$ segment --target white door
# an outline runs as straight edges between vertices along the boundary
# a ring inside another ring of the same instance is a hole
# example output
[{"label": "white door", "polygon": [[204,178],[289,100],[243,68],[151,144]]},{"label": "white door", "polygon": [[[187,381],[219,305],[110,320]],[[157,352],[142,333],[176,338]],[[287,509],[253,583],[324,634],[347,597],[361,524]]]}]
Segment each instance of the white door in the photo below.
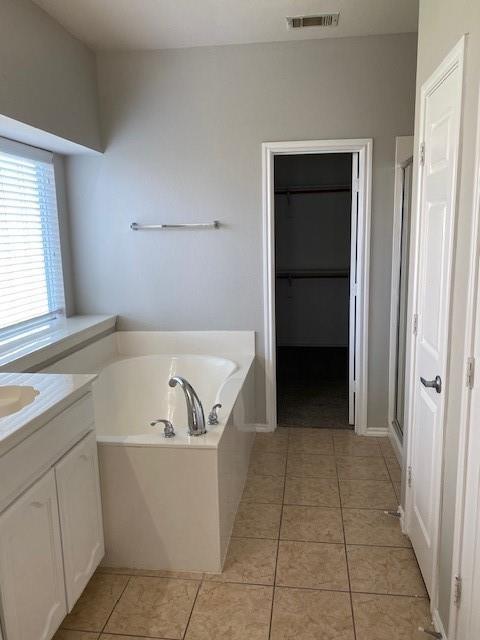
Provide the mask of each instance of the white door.
[{"label": "white door", "polygon": [[349,425],[355,425],[355,412],[356,378],[357,378],[356,365],[357,360],[356,355],[356,335],[357,331],[356,322],[357,313],[358,279],[357,266],[358,244],[358,214],[359,182],[359,153],[352,153],[352,190],[351,213],[351,248],[350,271],[350,295],[349,318]]},{"label": "white door", "polygon": [[422,88],[422,100],[423,164],[420,158],[418,211],[419,235],[417,265],[417,336],[414,347],[414,365],[412,383],[413,410],[409,436],[409,460],[411,479],[408,501],[408,530],[427,588],[431,595],[435,577],[436,551],[438,533],[444,416],[447,381],[447,364],[452,256],[455,210],[455,199],[462,84],[462,49],[454,51]]},{"label": "white door", "polygon": [[57,499],[54,472],[50,471],[6,510],[0,517],[0,578],[4,631],[8,640],[50,640],[66,614],[65,592]]},{"label": "white door", "polygon": [[91,433],[73,448],[55,467],[56,474],[62,536],[68,609],[70,611],[95,570],[104,554],[104,544],[97,455],[97,447],[95,434]]}]

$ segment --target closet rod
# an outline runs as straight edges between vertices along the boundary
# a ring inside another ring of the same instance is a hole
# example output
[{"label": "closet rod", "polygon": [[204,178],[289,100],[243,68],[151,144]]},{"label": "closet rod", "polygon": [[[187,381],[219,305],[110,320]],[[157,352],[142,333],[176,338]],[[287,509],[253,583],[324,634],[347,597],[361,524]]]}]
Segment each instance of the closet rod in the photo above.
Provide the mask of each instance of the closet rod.
[{"label": "closet rod", "polygon": [[349,270],[333,270],[323,269],[321,270],[304,270],[282,271],[278,271],[275,276],[280,279],[293,279],[326,278],[349,278]]},{"label": "closet rod", "polygon": [[302,186],[280,187],[274,189],[275,194],[292,195],[297,194],[320,193],[349,192],[351,192],[351,185],[312,185],[310,186]]}]

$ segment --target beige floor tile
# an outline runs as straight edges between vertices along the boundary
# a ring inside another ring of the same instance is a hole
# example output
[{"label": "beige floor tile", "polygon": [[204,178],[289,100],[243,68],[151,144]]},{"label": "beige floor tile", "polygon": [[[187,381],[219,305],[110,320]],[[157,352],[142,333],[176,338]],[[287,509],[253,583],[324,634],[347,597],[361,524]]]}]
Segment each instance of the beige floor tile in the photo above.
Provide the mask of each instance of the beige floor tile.
[{"label": "beige floor tile", "polygon": [[336,459],[338,474],[339,479],[386,480],[390,479],[388,473],[383,457],[360,457],[350,456],[348,457],[337,457]]},{"label": "beige floor tile", "polygon": [[96,632],[90,632],[78,631],[72,630],[60,629],[54,636],[52,640],[98,640],[100,634]]},{"label": "beige floor tile", "polygon": [[130,576],[118,575],[100,574],[96,573],[89,582],[86,588],[75,605],[72,611],[63,621],[62,627],[68,629],[78,629],[86,631],[101,631],[130,579]]},{"label": "beige floor tile", "polygon": [[285,505],[283,509],[282,520],[280,535],[281,539],[291,540],[336,543],[344,543],[341,509],[319,507],[290,505]]},{"label": "beige floor tile", "polygon": [[270,640],[353,640],[354,636],[352,616],[349,593],[344,593],[321,591],[311,591],[280,587],[275,589]]},{"label": "beige floor tile", "polygon": [[413,550],[404,548],[375,547],[371,546],[347,546],[347,555],[351,586],[352,591],[359,592],[395,595],[422,596],[427,595]]},{"label": "beige floor tile", "polygon": [[187,640],[268,640],[273,588],[253,585],[221,584],[210,582],[204,582],[198,595],[185,638]]},{"label": "beige floor tile", "polygon": [[235,521],[232,535],[238,537],[265,538],[277,539],[279,535],[280,522],[282,505],[247,502],[241,502],[238,509]]},{"label": "beige floor tile", "polygon": [[432,629],[428,600],[423,598],[418,598],[378,595],[352,594],[353,605],[357,640],[424,640],[426,635],[418,631],[418,626]]},{"label": "beige floor tile", "polygon": [[106,633],[146,636],[161,638],[179,639],[183,637],[200,583],[192,580],[178,580],[167,578],[143,577],[133,577],[115,608],[105,628]]},{"label": "beige floor tile", "polygon": [[289,439],[289,453],[302,453],[322,455],[332,455],[334,454],[332,434],[318,430],[312,432],[306,432],[294,433],[291,431]]},{"label": "beige floor tile", "polygon": [[288,429],[284,428],[278,428],[274,433],[256,433],[253,449],[254,452],[283,453],[287,452],[288,442]]},{"label": "beige floor tile", "polygon": [[386,457],[385,460],[392,482],[401,482],[401,468],[396,457]]},{"label": "beige floor tile", "polygon": [[395,495],[392,483],[388,481],[362,480],[339,480],[341,501],[344,508],[364,508],[392,510],[398,508],[398,501]]},{"label": "beige floor tile", "polygon": [[166,577],[182,579],[202,580],[204,574],[201,572],[189,572],[183,571],[161,570],[139,569],[121,568],[97,567],[97,573],[102,574],[122,575],[133,576],[158,577]]},{"label": "beige floor tile", "polygon": [[333,456],[334,452],[333,443],[330,441],[319,440],[315,439],[312,440],[308,439],[302,439],[291,442],[289,445],[289,454],[303,454],[328,455]]},{"label": "beige floor tile", "polygon": [[393,457],[395,456],[395,452],[389,438],[387,437],[381,437],[383,438],[378,438],[378,443],[382,452],[383,456],[389,456]]},{"label": "beige floor tile", "polygon": [[289,454],[287,465],[287,474],[292,476],[301,477],[311,477],[336,478],[335,458],[332,456],[319,455],[301,454]]},{"label": "beige floor tile", "polygon": [[102,634],[99,639],[100,640],[145,640],[145,636],[142,637],[138,636],[133,636],[129,635],[129,636],[113,634]]},{"label": "beige floor tile", "polygon": [[274,581],[277,550],[277,541],[264,539],[231,538],[222,574],[206,574],[206,580],[220,582],[236,582],[266,585],[272,585]]},{"label": "beige floor tile", "polygon": [[380,510],[354,509],[343,509],[343,520],[345,532],[346,544],[372,545],[402,547],[411,547],[409,538],[402,533],[400,526],[399,519],[387,514]]},{"label": "beige floor tile", "polygon": [[278,504],[282,504],[284,488],[284,480],[282,476],[273,476],[249,475],[246,484],[241,501],[250,502]]},{"label": "beige floor tile", "polygon": [[277,567],[276,584],[282,586],[299,587],[332,590],[348,590],[348,584],[347,569],[344,546],[339,544],[329,544],[305,542],[280,541]]},{"label": "beige floor tile", "polygon": [[283,477],[285,473],[286,461],[286,454],[282,453],[275,453],[253,452],[252,453],[249,472],[250,474],[274,476],[279,476]]},{"label": "beige floor tile", "polygon": [[291,477],[287,476],[286,480],[285,489],[284,503],[289,504],[308,505],[315,506],[336,507],[340,507],[340,499],[339,495],[338,482],[336,478],[321,478],[309,477],[305,478]]},{"label": "beige floor tile", "polygon": [[382,453],[377,442],[376,442],[370,438],[362,438],[359,437],[355,438],[334,438],[335,455],[340,456],[353,456],[376,457],[382,457]]},{"label": "beige floor tile", "polygon": [[340,440],[369,440],[372,438],[365,436],[360,436],[356,434],[353,428],[351,429],[336,429],[332,431],[332,435],[335,441]]}]

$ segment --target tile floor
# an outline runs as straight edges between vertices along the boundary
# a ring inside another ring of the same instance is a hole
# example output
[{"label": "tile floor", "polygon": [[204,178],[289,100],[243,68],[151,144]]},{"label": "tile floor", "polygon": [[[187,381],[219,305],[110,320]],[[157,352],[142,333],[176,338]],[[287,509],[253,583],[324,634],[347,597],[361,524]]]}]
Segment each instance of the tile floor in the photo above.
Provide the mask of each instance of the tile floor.
[{"label": "tile floor", "polygon": [[98,570],[71,614],[65,620],[54,640],[137,640],[143,638],[186,640],[422,640],[427,637],[417,631],[418,626],[431,627],[426,591],[409,541],[400,531],[398,520],[383,513],[398,506],[399,468],[387,439],[358,437],[346,431],[284,428],[272,434],[259,434],[256,438],[249,477],[238,513],[224,570],[221,575],[183,574],[162,571]]}]

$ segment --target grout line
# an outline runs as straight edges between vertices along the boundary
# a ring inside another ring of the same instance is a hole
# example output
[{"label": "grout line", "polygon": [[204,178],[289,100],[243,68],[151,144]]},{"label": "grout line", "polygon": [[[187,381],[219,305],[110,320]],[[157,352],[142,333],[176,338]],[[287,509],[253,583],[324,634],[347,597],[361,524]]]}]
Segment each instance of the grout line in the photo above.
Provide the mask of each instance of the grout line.
[{"label": "grout line", "polygon": [[100,632],[100,636],[104,633],[109,621],[115,610],[119,602],[126,590],[131,581],[132,577],[131,575],[126,582],[125,586],[122,591],[118,598],[116,600],[114,606],[113,606],[111,611],[107,618],[107,619]]},{"label": "grout line", "polygon": [[278,533],[277,546],[275,561],[275,567],[273,579],[272,600],[270,616],[269,629],[269,640],[270,640],[271,636],[272,625],[273,619],[273,614],[275,599],[275,592],[277,577],[278,560],[279,556],[280,539],[281,531],[283,520],[284,500],[285,496],[286,480],[286,473],[288,461],[288,455],[290,435],[288,432],[287,437],[287,462],[285,466],[285,470],[283,478],[283,486],[282,503]]},{"label": "grout line", "polygon": [[344,519],[343,516],[343,506],[340,489],[340,479],[338,476],[338,467],[337,472],[338,490],[340,498],[341,518],[342,524],[342,528],[344,540],[344,548],[346,567],[349,590],[350,610],[351,610],[352,624],[354,640],[357,638],[355,622],[353,603],[352,590],[351,585],[350,570],[348,561],[346,540]]},{"label": "grout line", "polygon": [[205,578],[202,578],[202,579],[197,588],[197,589],[192,605],[184,631],[182,635],[182,640],[185,638],[193,613],[198,597],[204,583]]}]

